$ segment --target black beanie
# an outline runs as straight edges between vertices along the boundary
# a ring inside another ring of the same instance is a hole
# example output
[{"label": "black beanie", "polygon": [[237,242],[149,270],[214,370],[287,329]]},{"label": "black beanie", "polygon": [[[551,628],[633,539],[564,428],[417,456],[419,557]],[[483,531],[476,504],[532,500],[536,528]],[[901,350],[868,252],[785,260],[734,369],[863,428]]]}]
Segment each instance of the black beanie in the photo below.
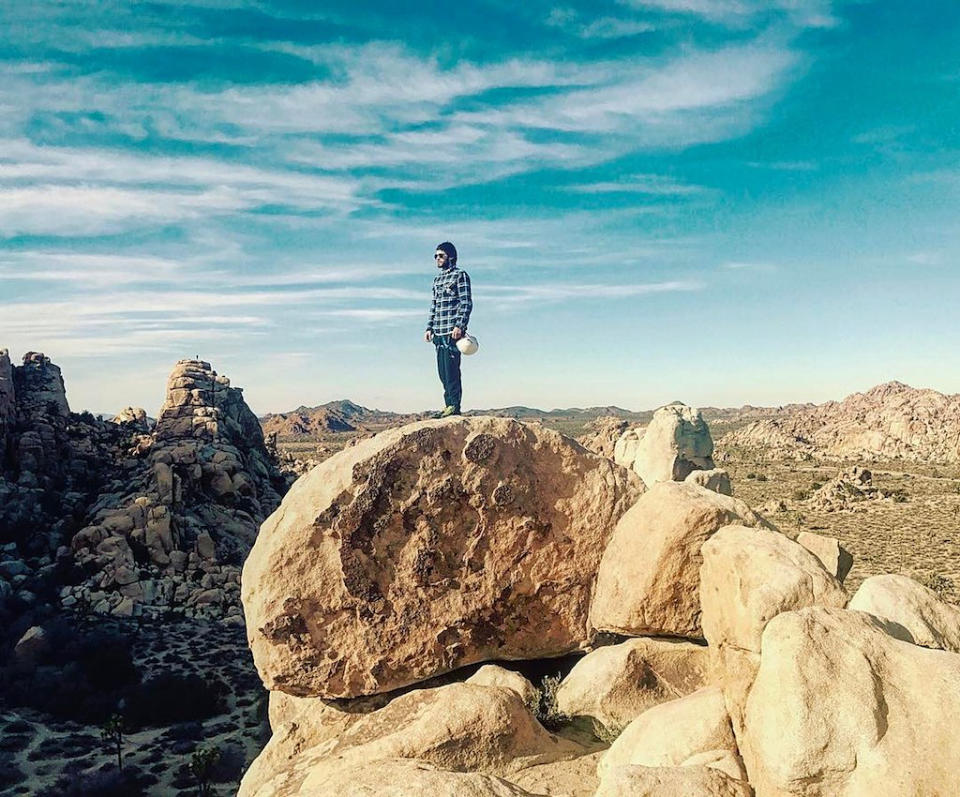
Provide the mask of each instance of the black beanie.
[{"label": "black beanie", "polygon": [[436,250],[445,252],[448,256],[449,260],[452,264],[456,264],[457,260],[457,251],[454,245],[448,240],[437,245]]}]

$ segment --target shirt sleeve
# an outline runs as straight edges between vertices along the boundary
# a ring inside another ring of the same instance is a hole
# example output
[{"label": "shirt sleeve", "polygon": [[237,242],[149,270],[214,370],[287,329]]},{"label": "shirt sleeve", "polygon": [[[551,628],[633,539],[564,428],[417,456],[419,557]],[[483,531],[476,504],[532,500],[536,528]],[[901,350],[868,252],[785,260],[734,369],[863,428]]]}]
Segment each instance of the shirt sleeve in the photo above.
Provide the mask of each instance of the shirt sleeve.
[{"label": "shirt sleeve", "polygon": [[431,291],[432,294],[431,303],[426,326],[426,331],[432,331],[435,320],[437,304],[436,293],[436,282],[434,281]]},{"label": "shirt sleeve", "polygon": [[471,283],[469,275],[464,271],[459,276],[457,288],[458,292],[458,313],[455,322],[455,326],[460,328],[462,332],[466,332],[467,327],[472,309]]}]

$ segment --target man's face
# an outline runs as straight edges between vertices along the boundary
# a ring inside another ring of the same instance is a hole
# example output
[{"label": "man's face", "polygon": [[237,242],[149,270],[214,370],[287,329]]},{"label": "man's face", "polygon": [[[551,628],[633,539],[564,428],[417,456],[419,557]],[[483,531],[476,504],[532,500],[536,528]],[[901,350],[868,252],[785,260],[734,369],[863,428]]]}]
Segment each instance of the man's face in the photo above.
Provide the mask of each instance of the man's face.
[{"label": "man's face", "polygon": [[448,263],[448,257],[447,253],[441,250],[437,250],[434,256],[436,264],[438,268],[444,268]]}]

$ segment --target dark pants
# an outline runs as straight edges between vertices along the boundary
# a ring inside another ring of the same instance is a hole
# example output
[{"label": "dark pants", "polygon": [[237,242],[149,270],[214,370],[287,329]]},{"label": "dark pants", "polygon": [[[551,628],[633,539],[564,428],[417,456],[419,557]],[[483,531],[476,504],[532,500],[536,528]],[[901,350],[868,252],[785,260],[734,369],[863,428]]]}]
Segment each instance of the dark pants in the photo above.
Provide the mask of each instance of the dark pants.
[{"label": "dark pants", "polygon": [[461,403],[462,392],[461,375],[461,354],[450,335],[434,335],[433,339],[436,349],[438,373],[444,389],[444,398],[445,406],[454,406],[459,412]]}]

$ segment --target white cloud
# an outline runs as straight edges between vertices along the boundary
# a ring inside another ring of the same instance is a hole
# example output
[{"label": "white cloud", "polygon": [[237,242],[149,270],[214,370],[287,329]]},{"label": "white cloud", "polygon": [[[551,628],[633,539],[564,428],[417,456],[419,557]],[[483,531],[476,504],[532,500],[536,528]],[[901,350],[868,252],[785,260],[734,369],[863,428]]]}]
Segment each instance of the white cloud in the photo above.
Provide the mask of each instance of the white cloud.
[{"label": "white cloud", "polygon": [[686,196],[709,193],[710,189],[697,185],[682,182],[668,176],[652,174],[640,174],[621,178],[616,181],[602,181],[568,186],[566,190],[581,193],[614,193],[618,192],[633,193],[661,196]]},{"label": "white cloud", "polygon": [[485,285],[475,291],[476,295],[482,299],[487,299],[495,306],[507,306],[545,302],[557,302],[598,298],[613,298],[634,297],[654,294],[697,291],[702,290],[705,286],[700,281],[674,280],[661,282],[607,285],[589,283],[569,284],[558,283],[541,285]]},{"label": "white cloud", "polygon": [[833,0],[619,0],[625,4],[637,9],[697,16],[714,23],[737,27],[747,26],[760,16],[775,13],[781,14],[798,27],[821,28],[834,27],[840,23],[833,12]]}]

